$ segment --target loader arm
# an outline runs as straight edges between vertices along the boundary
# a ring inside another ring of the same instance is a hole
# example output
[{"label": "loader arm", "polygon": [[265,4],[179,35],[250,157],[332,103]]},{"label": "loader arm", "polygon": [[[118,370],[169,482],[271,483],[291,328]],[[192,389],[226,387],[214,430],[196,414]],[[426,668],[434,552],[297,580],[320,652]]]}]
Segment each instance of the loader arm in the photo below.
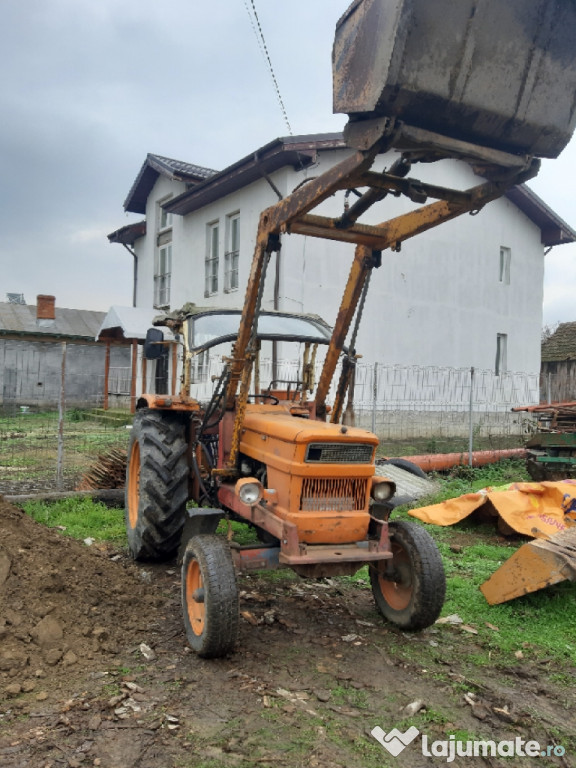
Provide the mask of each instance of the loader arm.
[{"label": "loader arm", "polygon": [[[395,144],[402,135],[402,123],[384,120],[382,132],[368,150],[358,149],[342,162],[305,184],[261,214],[237,341],[233,348],[230,363],[230,376],[226,392],[226,409],[236,410],[229,459],[221,474],[234,476],[253,360],[251,342],[255,333],[267,263],[272,253],[280,251],[280,236],[285,232],[356,244],[355,254],[318,384],[315,401],[317,418],[324,419],[326,415],[326,398],[366,281],[374,267],[381,264],[381,251],[391,248],[398,249],[403,241],[463,214],[480,210],[485,204],[502,196],[506,190],[535,176],[539,169],[540,161],[498,152],[499,166],[494,166],[494,152],[459,141],[444,140],[441,152],[433,139],[425,150],[420,149],[417,159],[435,160],[456,157],[467,160],[492,178],[468,190],[463,191],[431,185],[405,177],[411,163],[411,153],[407,152],[392,168],[397,173],[377,173],[370,170],[375,158]],[[357,217],[373,205],[383,200],[389,192],[404,194],[415,202],[424,203],[431,197],[438,201],[374,226],[357,223]],[[358,202],[340,218],[330,218],[309,213],[336,192],[355,188],[367,189]],[[335,416],[340,416],[347,386],[341,386],[334,409]]]}]

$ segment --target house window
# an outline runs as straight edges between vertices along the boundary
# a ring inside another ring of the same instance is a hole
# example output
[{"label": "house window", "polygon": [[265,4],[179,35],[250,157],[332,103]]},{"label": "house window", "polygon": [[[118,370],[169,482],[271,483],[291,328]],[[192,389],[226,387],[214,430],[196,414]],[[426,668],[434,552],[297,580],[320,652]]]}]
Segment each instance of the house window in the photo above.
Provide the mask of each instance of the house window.
[{"label": "house window", "polygon": [[208,225],[207,238],[207,248],[205,264],[205,297],[218,293],[219,250],[219,222],[215,222]]},{"label": "house window", "polygon": [[170,300],[171,267],[172,255],[172,245],[169,243],[159,247],[158,246],[155,263],[154,284],[154,308],[164,308],[169,306]]},{"label": "house window", "polygon": [[195,361],[194,382],[203,382],[208,381],[209,371],[209,350],[201,351],[196,357]]},{"label": "house window", "polygon": [[168,229],[172,227],[173,219],[173,215],[165,210],[162,206],[168,203],[171,198],[170,196],[164,198],[158,202],[158,232]]},{"label": "house window", "polygon": [[511,249],[506,247],[500,247],[499,274],[499,282],[506,285],[510,285],[510,275],[511,253]]},{"label": "house window", "polygon": [[497,376],[507,372],[507,341],[508,337],[507,334],[502,333],[498,333],[496,343],[496,354],[495,373]]},{"label": "house window", "polygon": [[157,202],[157,220],[156,249],[154,271],[154,308],[169,308],[170,294],[172,251],[172,214],[166,212],[162,207],[171,197],[167,197]]},{"label": "house window", "polygon": [[234,214],[227,217],[227,249],[225,253],[224,292],[229,292],[237,290],[239,286],[238,269],[240,241],[240,214]]}]

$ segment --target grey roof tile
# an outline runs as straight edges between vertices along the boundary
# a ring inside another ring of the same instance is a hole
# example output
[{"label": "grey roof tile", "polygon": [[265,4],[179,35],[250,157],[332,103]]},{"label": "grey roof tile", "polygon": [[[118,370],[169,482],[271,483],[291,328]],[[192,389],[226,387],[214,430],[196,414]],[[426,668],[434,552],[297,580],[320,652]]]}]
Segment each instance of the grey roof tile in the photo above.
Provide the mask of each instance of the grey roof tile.
[{"label": "grey roof tile", "polygon": [[55,321],[38,323],[36,316],[36,305],[22,305],[0,302],[0,337],[14,334],[23,336],[38,335],[81,338],[92,341],[94,340],[106,313],[97,311],[61,308],[55,307]]}]

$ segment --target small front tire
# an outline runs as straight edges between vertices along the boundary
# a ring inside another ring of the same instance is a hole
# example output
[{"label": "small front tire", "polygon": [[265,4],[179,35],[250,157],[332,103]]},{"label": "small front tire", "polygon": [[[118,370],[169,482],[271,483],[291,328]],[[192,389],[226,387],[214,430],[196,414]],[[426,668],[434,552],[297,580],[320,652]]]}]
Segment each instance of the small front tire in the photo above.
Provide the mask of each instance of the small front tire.
[{"label": "small front tire", "polygon": [[439,616],[444,602],[446,587],[445,575],[442,561],[438,548],[429,533],[418,524],[402,521],[395,521],[388,524],[393,558],[370,566],[370,580],[373,594],[377,608],[386,619],[400,628],[408,630],[417,630],[425,628],[433,624]]},{"label": "small front tire", "polygon": [[235,570],[230,549],[226,541],[217,535],[205,534],[192,537],[185,550],[182,565],[182,605],[185,628],[188,641],[193,650],[202,658],[215,658],[223,656],[233,651],[237,641],[239,620],[239,604]]}]

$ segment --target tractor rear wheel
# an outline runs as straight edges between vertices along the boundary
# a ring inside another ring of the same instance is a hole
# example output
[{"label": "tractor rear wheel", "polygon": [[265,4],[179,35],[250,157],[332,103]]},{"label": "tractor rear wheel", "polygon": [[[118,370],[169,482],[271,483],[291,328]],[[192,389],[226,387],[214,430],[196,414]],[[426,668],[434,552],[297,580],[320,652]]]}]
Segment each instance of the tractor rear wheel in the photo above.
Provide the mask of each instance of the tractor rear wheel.
[{"label": "tractor rear wheel", "polygon": [[220,536],[208,534],[193,536],[189,542],[184,553],[182,568],[182,604],[185,628],[189,644],[198,655],[204,658],[214,658],[223,656],[232,651],[236,644],[238,632],[239,614],[238,593],[234,565],[228,543]]},{"label": "tractor rear wheel", "polygon": [[381,561],[370,567],[370,580],[376,605],[381,614],[392,623],[403,629],[414,630],[422,629],[433,624],[439,616],[444,602],[446,586],[444,570],[440,554],[434,541],[427,531],[417,524],[403,521],[395,521],[388,524],[393,558],[387,561]]},{"label": "tractor rear wheel", "polygon": [[177,551],[185,518],[186,503],[188,499],[188,478],[187,447],[184,422],[176,414],[148,409],[143,409],[135,414],[128,454],[125,500],[125,514],[128,543],[132,556],[136,559],[153,561],[168,559]]}]

